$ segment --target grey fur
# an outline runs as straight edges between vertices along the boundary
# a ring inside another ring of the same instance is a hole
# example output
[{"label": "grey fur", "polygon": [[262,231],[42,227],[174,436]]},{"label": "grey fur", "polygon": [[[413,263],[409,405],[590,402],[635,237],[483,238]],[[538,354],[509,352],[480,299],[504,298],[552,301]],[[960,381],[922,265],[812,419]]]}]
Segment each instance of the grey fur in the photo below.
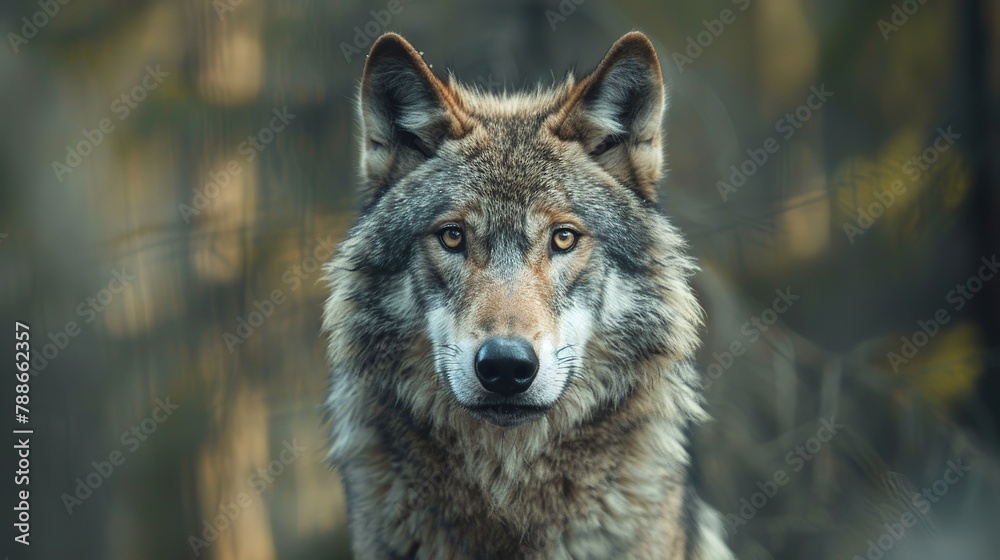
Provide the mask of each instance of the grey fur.
[{"label": "grey fur", "polygon": [[[434,76],[409,44],[395,34],[380,37],[368,58],[360,94],[365,207],[325,271],[332,290],[323,315],[333,376],[328,404],[333,433],[330,458],[338,465],[346,488],[354,550],[362,558],[656,558],[729,559],[718,517],[694,495],[688,476],[687,431],[703,419],[700,376],[691,363],[703,317],[687,281],[696,269],[678,232],[654,202],[660,167],[664,93],[657,55],[646,37],[632,32],[618,41],[593,74],[545,90],[511,95],[486,94]],[[497,404],[476,384],[471,355],[486,336],[515,335],[532,341],[542,364],[533,388],[510,402],[537,406],[542,412],[518,425],[503,427],[476,410],[477,404]],[[466,245],[462,254],[446,251],[436,237],[443,223],[461,224]],[[577,245],[564,255],[550,249],[552,231],[569,223],[579,232]]]}]

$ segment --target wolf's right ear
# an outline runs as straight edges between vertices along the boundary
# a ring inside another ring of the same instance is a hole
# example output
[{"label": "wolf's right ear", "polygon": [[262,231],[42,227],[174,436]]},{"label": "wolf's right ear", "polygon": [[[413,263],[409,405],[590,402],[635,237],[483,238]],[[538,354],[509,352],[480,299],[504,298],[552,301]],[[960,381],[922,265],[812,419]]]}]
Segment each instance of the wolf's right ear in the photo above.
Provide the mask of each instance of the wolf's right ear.
[{"label": "wolf's right ear", "polygon": [[434,156],[443,140],[448,137],[459,137],[465,132],[467,120],[456,99],[447,86],[432,73],[419,54],[402,36],[389,32],[378,39],[368,55],[362,79],[360,95],[360,111],[362,131],[362,171],[366,184],[366,197],[371,196],[408,173],[423,161]]},{"label": "wolf's right ear", "polygon": [[632,32],[625,35],[614,44],[596,69],[574,86],[566,104],[554,117],[555,132],[561,139],[576,141],[609,173],[646,200],[656,200],[656,183],[661,171],[662,120],[665,107],[665,90],[659,62],[652,43],[641,32]]}]

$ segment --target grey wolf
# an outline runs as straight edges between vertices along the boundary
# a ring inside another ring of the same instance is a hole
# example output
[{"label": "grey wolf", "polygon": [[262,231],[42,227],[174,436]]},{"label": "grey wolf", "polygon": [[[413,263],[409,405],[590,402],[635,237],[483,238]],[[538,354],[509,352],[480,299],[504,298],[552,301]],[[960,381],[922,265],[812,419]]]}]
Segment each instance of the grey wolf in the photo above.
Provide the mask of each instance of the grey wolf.
[{"label": "grey wolf", "polygon": [[324,272],[332,290],[323,314],[333,381],[327,404],[332,428],[331,458],[344,480],[353,548],[360,558],[614,558],[729,559],[719,517],[696,496],[691,479],[688,434],[693,425],[705,419],[693,357],[703,316],[687,280],[697,270],[679,233],[656,202],[656,183],[661,174],[665,91],[657,54],[646,36],[633,31],[618,40],[591,74],[525,93],[491,93],[461,85],[454,77],[437,77],[410,44],[395,33],[379,37],[366,60],[360,90],[362,210]]}]

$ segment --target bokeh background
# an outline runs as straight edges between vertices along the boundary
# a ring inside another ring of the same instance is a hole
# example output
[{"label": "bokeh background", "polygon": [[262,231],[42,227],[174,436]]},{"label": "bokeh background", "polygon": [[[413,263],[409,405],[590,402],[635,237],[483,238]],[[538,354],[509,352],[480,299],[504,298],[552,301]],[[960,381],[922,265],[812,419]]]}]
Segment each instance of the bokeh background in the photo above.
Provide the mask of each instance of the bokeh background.
[{"label": "bokeh background", "polygon": [[[669,174],[660,187],[663,204],[687,236],[702,268],[695,284],[709,318],[701,358],[713,420],[699,431],[695,445],[704,497],[727,517],[740,558],[996,558],[1000,472],[997,461],[1000,348],[1000,278],[973,280],[1000,249],[1000,41],[1000,4],[989,0],[679,0],[664,2],[580,0],[444,1],[190,0],[5,1],[0,8],[0,29],[6,36],[0,58],[0,303],[6,332],[15,319],[30,324],[34,342],[32,389],[32,558],[171,559],[349,558],[343,497],[336,471],[324,462],[322,409],[327,374],[319,330],[324,288],[317,267],[353,219],[357,163],[355,100],[366,49],[383,29],[401,32],[440,70],[497,93],[549,83],[571,68],[588,71],[617,37],[633,28],[646,32],[657,46],[670,92],[668,135]],[[790,457],[830,419],[844,426],[800,461]],[[741,182],[733,173],[767,145],[774,151]],[[784,312],[775,312],[776,289],[797,297]],[[918,521],[899,535],[891,530],[907,513]],[[781,470],[789,482],[757,498]],[[931,493],[925,509],[912,496],[926,487]],[[956,460],[970,468],[953,484]],[[167,400],[178,407],[168,416],[156,410]],[[4,537],[15,559],[26,551]]]}]

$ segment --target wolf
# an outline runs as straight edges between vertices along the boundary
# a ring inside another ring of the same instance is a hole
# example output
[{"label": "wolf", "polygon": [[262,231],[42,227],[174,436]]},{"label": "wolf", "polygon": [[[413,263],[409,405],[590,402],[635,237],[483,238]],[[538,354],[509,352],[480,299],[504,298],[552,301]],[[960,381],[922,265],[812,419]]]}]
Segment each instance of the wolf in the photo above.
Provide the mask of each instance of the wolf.
[{"label": "wolf", "polygon": [[332,430],[330,456],[344,483],[353,549],[358,558],[731,559],[719,516],[695,495],[688,433],[704,419],[700,376],[693,363],[704,315],[688,283],[697,266],[685,252],[685,242],[657,202],[656,184],[661,174],[665,88],[657,55],[646,35],[632,31],[618,40],[591,74],[523,92],[490,93],[435,74],[410,43],[397,34],[384,34],[372,45],[362,76],[359,99],[362,192],[360,214],[324,270],[331,290],[323,315],[332,383],[326,406]]}]

